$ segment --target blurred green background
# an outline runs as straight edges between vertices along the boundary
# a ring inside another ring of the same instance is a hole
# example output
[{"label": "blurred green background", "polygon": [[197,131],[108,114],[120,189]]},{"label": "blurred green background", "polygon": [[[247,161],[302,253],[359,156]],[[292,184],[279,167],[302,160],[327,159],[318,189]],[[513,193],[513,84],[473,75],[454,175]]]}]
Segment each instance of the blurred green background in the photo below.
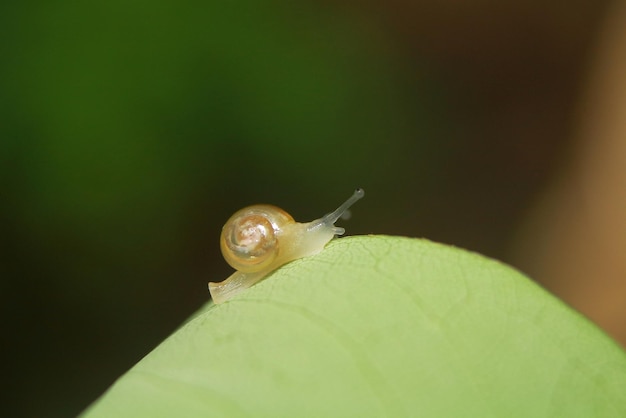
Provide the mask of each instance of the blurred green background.
[{"label": "blurred green background", "polygon": [[6,417],[75,416],[210,297],[205,283],[227,277],[232,271],[221,258],[218,243],[220,228],[233,211],[252,203],[272,203],[289,211],[297,220],[308,221],[336,208],[358,185],[368,192],[345,226],[349,234],[381,233],[425,237],[474,250],[507,261],[515,230],[567,151],[577,99],[605,3],[574,1],[559,5],[536,1],[391,1],[387,3],[338,1],[267,2],[131,1],[87,2],[39,1],[0,5],[0,168],[1,178],[3,340]]}]

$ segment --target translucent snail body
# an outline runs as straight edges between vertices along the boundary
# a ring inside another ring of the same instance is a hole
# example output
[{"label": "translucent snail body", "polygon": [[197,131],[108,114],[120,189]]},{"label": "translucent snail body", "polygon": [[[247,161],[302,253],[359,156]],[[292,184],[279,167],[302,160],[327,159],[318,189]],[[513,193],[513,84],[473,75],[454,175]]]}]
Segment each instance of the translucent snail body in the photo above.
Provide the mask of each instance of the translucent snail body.
[{"label": "translucent snail body", "polygon": [[222,303],[251,286],[282,265],[293,260],[319,253],[329,241],[337,235],[342,235],[346,230],[333,224],[344,215],[349,207],[364,196],[364,189],[357,189],[350,198],[334,211],[316,220],[306,223],[298,223],[288,213],[277,207],[270,205],[256,205],[247,207],[236,212],[224,225],[220,240],[220,246],[225,259],[237,271],[225,280],[218,283],[210,282],[208,286],[214,303]]}]

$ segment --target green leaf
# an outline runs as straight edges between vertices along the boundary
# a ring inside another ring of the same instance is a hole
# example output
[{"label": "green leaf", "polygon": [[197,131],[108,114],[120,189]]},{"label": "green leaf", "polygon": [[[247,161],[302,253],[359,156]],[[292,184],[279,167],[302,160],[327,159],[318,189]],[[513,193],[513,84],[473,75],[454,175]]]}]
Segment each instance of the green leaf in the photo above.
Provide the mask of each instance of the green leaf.
[{"label": "green leaf", "polygon": [[265,280],[221,306],[210,303],[122,377],[85,413],[85,417],[204,417],[208,416],[357,417],[626,417],[626,354],[595,326],[514,269],[480,255],[424,240],[383,236],[359,236],[334,240],[318,255],[288,263]]}]

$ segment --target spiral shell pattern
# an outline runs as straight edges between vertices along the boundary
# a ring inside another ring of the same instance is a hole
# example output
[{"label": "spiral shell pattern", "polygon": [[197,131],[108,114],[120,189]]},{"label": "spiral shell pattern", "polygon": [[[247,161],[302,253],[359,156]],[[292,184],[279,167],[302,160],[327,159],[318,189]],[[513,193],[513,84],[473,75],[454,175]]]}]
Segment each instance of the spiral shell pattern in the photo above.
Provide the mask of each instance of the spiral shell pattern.
[{"label": "spiral shell pattern", "polygon": [[221,249],[225,259],[233,268],[243,272],[254,272],[262,270],[272,263],[278,254],[280,229],[287,222],[294,222],[290,215],[278,208],[267,205],[258,205],[242,209],[233,215],[223,227],[220,243]]}]

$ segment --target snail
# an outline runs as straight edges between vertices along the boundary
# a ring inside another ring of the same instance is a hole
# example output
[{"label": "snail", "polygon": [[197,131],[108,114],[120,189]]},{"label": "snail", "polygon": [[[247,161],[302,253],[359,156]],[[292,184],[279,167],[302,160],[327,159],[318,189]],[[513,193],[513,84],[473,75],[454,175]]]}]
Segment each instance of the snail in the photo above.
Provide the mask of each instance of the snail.
[{"label": "snail", "polygon": [[364,196],[364,190],[359,188],[341,205],[334,211],[320,218],[307,223],[298,223],[284,210],[272,205],[253,205],[240,210],[233,214],[223,227],[220,239],[220,247],[225,260],[237,271],[222,282],[209,282],[208,287],[214,303],[218,304],[224,302],[263,279],[269,273],[288,262],[319,253],[332,238],[344,234],[345,229],[334,225],[337,220],[348,215],[348,208]]}]

